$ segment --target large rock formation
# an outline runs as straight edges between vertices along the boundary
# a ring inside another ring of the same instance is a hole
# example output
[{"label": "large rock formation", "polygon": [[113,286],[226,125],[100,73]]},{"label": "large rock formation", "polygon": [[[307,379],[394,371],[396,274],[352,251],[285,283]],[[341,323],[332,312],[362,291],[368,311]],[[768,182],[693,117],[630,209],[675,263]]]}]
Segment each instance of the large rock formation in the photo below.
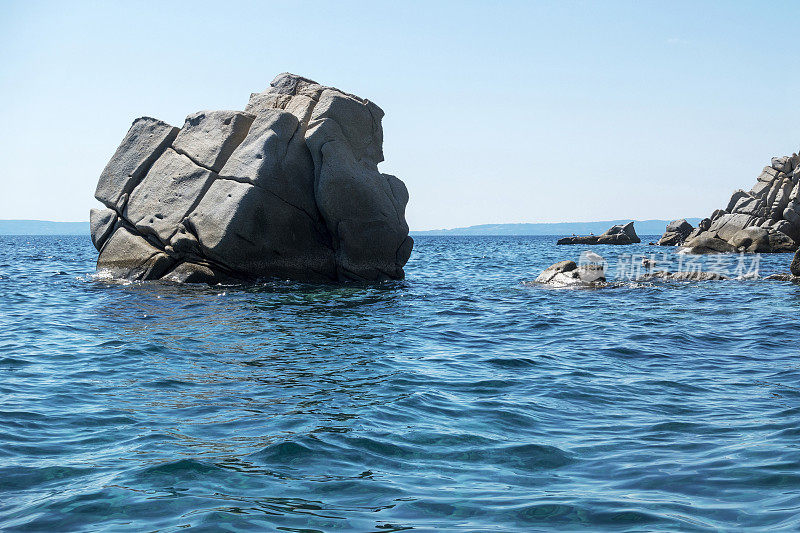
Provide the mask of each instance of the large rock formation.
[{"label": "large rock formation", "polygon": [[560,238],[557,242],[558,245],[574,244],[593,245],[597,244],[620,245],[632,244],[641,242],[634,228],[634,221],[623,225],[621,224],[613,226],[603,234],[599,236],[592,235],[588,236],[576,236]]},{"label": "large rock formation", "polygon": [[[796,250],[800,241],[800,156],[794,155],[773,158],[770,166],[764,168],[756,183],[749,191],[739,190],[734,192],[725,209],[718,209],[708,218],[702,220],[697,228],[690,233],[683,244],[689,252],[730,251],[761,252],[790,252]],[[661,241],[667,240],[671,233],[669,226]],[[721,241],[730,245],[730,249],[716,242]]]},{"label": "large rock formation", "polygon": [[179,281],[198,282],[275,277],[306,281],[376,280],[400,279],[413,246],[404,214],[409,195],[402,181],[377,169],[383,158],[382,111],[375,103],[288,73],[277,76],[266,91],[252,95],[245,111],[204,111],[188,116],[181,130],[148,116],[136,120],[100,176],[95,196],[106,208],[92,210],[90,220],[92,239],[100,253],[96,267],[122,278],[144,280],[161,278]]}]

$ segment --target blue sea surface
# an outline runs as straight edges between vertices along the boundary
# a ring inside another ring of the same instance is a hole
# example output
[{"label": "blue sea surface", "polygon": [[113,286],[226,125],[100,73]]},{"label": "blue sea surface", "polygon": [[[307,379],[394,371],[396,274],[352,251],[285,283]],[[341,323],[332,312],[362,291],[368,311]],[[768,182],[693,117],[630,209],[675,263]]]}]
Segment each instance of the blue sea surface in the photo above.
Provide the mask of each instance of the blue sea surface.
[{"label": "blue sea surface", "polygon": [[[87,237],[6,237],[0,237],[0,528],[4,531],[375,531],[636,531],[799,530],[800,514],[800,285],[763,279],[696,282],[625,283],[601,290],[560,290],[526,283],[555,261],[578,258],[581,246],[555,246],[553,237],[418,237],[405,281],[371,285],[305,285],[279,281],[235,286],[180,285],[160,282],[122,283],[93,277],[96,252]],[[644,244],[624,247],[593,247],[615,268],[630,254],[671,253]],[[791,254],[762,256],[761,275],[787,270]]]}]

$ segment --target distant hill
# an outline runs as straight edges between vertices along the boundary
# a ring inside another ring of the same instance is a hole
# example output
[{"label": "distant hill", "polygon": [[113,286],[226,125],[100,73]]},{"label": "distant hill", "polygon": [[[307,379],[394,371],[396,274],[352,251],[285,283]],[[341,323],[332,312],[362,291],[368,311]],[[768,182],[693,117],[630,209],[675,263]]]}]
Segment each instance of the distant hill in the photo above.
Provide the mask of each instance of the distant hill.
[{"label": "distant hill", "polygon": [[[630,219],[590,222],[535,223],[486,224],[460,228],[422,231],[410,231],[411,235],[462,235],[491,236],[550,235],[554,236],[587,235],[591,233],[598,235],[603,233],[613,225],[628,223]],[[665,220],[636,220],[634,226],[638,235],[662,235],[669,221]],[[688,222],[695,227],[699,222],[701,218],[687,218]]]},{"label": "distant hill", "polygon": [[[628,223],[630,219],[590,222],[536,223],[487,224],[460,228],[420,231],[410,231],[411,235],[470,235],[483,236],[496,235],[500,236],[539,235],[567,236],[574,233],[578,235],[601,234],[615,224]],[[0,220],[0,235],[89,235],[89,222],[60,222],[33,220]],[[635,221],[635,229],[639,235],[662,235],[669,220],[646,220],[644,221]],[[699,223],[700,218],[687,218],[688,222],[695,226]]]},{"label": "distant hill", "polygon": [[33,220],[0,220],[0,235],[89,235],[89,222],[60,222]]}]

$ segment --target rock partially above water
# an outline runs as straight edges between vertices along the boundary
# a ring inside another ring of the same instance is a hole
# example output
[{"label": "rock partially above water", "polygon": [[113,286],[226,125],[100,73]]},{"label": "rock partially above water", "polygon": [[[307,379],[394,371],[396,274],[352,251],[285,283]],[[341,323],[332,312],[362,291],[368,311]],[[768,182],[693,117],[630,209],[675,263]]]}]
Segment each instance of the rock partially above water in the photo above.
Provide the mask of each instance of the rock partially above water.
[{"label": "rock partially above water", "polygon": [[91,210],[91,239],[100,252],[97,268],[126,279],[166,279],[188,283],[275,277],[304,281],[324,281],[401,279],[413,246],[404,214],[409,195],[402,181],[377,169],[383,158],[382,110],[372,102],[286,72],[276,77],[265,92],[252,95],[245,111],[203,111],[188,116],[181,130],[148,116],[136,120],[100,176],[95,195],[107,208]]},{"label": "rock partially above water", "polygon": [[569,244],[602,245],[625,245],[629,244],[640,243],[641,241],[634,229],[634,222],[630,222],[626,224],[621,224],[613,226],[600,236],[579,236],[565,237],[558,240],[556,244],[563,245]]},{"label": "rock partially above water", "polygon": [[776,273],[765,277],[764,280],[777,281],[788,281],[796,283],[800,283],[800,276],[790,273]]},{"label": "rock partially above water", "polygon": [[672,272],[664,271],[655,271],[644,274],[636,280],[640,281],[655,280],[695,281],[725,280],[730,279],[726,276],[715,272],[695,271]]},{"label": "rock partially above water", "polygon": [[670,222],[667,226],[664,234],[657,243],[658,245],[665,246],[675,246],[683,243],[692,232],[694,229],[684,218]]},{"label": "rock partially above water", "polygon": [[[535,283],[548,285],[559,288],[601,288],[618,287],[630,282],[665,281],[697,281],[728,280],[728,277],[719,273],[694,270],[671,272],[664,270],[654,270],[652,261],[644,259],[642,264],[648,268],[640,274],[618,281],[608,282],[605,276],[605,269],[596,262],[585,263],[583,254],[579,265],[570,260],[561,261],[548,267],[535,279]],[[601,257],[595,256],[603,261]]]},{"label": "rock partially above water", "polygon": [[560,287],[571,286],[601,286],[605,281],[605,277],[593,275],[584,275],[590,273],[584,268],[579,267],[574,261],[566,260],[552,265],[543,271],[535,280],[536,283],[547,284]]}]

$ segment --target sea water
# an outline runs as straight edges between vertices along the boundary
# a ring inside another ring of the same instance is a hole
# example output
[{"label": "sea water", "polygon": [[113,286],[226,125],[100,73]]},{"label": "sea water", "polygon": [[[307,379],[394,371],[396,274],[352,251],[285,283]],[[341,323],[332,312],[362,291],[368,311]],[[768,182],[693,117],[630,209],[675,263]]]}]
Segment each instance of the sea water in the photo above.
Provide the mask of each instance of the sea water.
[{"label": "sea water", "polygon": [[[378,284],[308,285],[277,281],[231,286],[179,285],[159,282],[121,283],[92,276],[96,252],[87,237],[0,237],[0,531],[180,531],[339,531],[732,530],[797,530],[800,523],[800,285],[757,279],[693,282],[624,282],[599,290],[561,290],[527,284],[543,269],[558,260],[579,258],[580,246],[555,246],[555,237],[418,237],[405,281]],[[675,251],[643,245],[592,248],[609,263],[610,277],[634,255]],[[761,256],[760,276],[787,270],[791,254]],[[726,256],[732,270],[738,259]]]}]

